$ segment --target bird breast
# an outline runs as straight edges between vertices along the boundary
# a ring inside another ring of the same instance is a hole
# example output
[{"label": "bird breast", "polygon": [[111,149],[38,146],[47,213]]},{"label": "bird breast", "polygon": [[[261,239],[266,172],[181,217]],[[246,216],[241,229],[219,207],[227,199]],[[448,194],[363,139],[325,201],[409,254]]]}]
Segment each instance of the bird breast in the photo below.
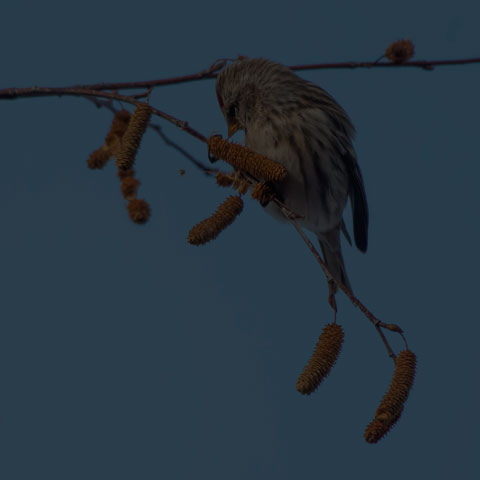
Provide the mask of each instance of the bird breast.
[{"label": "bird breast", "polygon": [[[261,125],[255,124],[248,125],[245,135],[245,145],[253,150],[266,156],[284,165],[289,173],[286,181],[274,183],[275,190],[282,201],[297,214],[303,217],[298,223],[317,234],[322,233],[338,226],[342,219],[342,215],[348,196],[348,177],[342,161],[328,137],[328,132],[306,126],[301,117],[291,117],[286,121],[263,121]],[[285,218],[276,204],[271,203],[267,208],[267,212],[278,218]]]}]

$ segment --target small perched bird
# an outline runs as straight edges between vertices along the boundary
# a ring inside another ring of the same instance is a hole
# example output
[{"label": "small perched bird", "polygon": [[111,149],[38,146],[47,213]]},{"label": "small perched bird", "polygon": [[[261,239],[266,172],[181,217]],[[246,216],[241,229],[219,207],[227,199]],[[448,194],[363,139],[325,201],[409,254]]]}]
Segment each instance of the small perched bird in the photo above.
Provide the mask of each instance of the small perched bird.
[{"label": "small perched bird", "polygon": [[[348,116],[336,101],[322,88],[297,76],[289,68],[265,59],[240,58],[225,68],[217,77],[216,91],[220,107],[228,125],[229,137],[239,129],[245,132],[244,142],[247,147],[284,165],[288,172],[286,181],[273,183],[273,187],[280,200],[301,217],[300,224],[317,235],[327,268],[336,280],[340,281],[351,291],[341,251],[340,230],[351,244],[342,216],[348,196],[352,206],[355,244],[363,252],[367,250],[368,232],[368,209],[363,180],[352,144],[354,128]],[[278,206],[272,202],[265,208],[276,217],[285,219]]]}]

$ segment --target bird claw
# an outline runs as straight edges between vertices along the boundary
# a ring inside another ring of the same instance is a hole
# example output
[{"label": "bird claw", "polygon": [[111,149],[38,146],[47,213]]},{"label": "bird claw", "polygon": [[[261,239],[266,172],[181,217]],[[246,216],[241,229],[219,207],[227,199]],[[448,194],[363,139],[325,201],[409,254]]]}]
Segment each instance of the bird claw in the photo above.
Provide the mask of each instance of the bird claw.
[{"label": "bird claw", "polygon": [[329,280],[328,282],[329,290],[329,294],[328,301],[330,305],[334,312],[336,318],[337,308],[335,297],[337,289],[337,288],[336,284],[334,280]]},{"label": "bird claw", "polygon": [[258,182],[252,192],[252,197],[257,200],[258,200],[262,207],[266,207],[275,196],[275,192],[273,186],[270,182]]}]

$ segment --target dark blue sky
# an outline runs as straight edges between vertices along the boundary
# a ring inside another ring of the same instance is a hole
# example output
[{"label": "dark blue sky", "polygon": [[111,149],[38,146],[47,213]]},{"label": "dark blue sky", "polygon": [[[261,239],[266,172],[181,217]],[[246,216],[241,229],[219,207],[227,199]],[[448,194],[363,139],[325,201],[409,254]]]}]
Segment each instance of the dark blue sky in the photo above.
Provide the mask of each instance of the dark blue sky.
[{"label": "dark blue sky", "polygon": [[[362,435],[390,381],[392,364],[371,323],[340,294],[338,317],[346,335],[342,354],[331,375],[313,396],[303,397],[295,390],[296,379],[312,351],[323,326],[332,320],[323,274],[293,228],[275,222],[251,199],[237,222],[207,247],[191,247],[185,240],[190,227],[211,213],[229,193],[213,184],[151,131],[144,139],[138,158],[139,195],[150,202],[153,218],[142,228],[128,220],[113,165],[98,173],[85,168],[89,153],[101,145],[112,115],[79,98],[26,99],[0,102],[1,159],[1,315],[0,476],[5,479],[170,479],[201,478],[218,479],[367,478],[480,478],[478,355],[479,175],[478,147],[479,65],[438,68],[432,72],[413,69],[311,71],[302,75],[327,89],[349,113],[358,131],[355,144],[365,180],[371,215],[369,249],[366,256],[344,244],[345,262],[356,293],[383,321],[401,324],[418,359],[418,377],[402,418],[389,435],[377,445],[366,445]],[[197,72],[221,57],[262,56],[287,64],[376,59],[393,40],[408,37],[416,44],[416,59],[462,58],[480,55],[479,8],[472,2],[275,2],[183,2],[46,2],[15,2],[2,8],[0,36],[3,47],[0,88],[154,79]],[[156,89],[150,103],[190,123],[204,134],[227,131],[216,102],[213,80]],[[194,155],[206,161],[206,146],[159,119],[167,134]],[[396,352],[404,348],[398,336],[389,335]]]}]

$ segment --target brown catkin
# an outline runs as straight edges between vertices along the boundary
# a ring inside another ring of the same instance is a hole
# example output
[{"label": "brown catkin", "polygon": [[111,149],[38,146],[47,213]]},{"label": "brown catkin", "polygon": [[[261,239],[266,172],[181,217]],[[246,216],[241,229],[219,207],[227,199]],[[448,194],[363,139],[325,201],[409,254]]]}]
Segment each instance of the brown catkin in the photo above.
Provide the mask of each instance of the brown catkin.
[{"label": "brown catkin", "polygon": [[114,117],[109,131],[105,139],[105,144],[110,147],[115,143],[121,139],[126,131],[131,117],[131,114],[126,110],[124,109],[117,112]]},{"label": "brown catkin", "polygon": [[144,103],[140,103],[136,109],[128,124],[128,126],[123,136],[120,150],[118,153],[116,162],[119,170],[129,170],[134,164],[136,154],[148,124],[151,114],[150,106]]},{"label": "brown catkin", "polygon": [[101,145],[103,146],[91,153],[87,161],[88,168],[93,169],[100,169],[104,167],[112,155],[110,151],[106,145]]},{"label": "brown catkin", "polygon": [[124,198],[128,200],[135,198],[138,188],[141,182],[132,176],[128,176],[123,178],[121,184],[121,191]]},{"label": "brown catkin", "polygon": [[128,177],[134,177],[135,175],[135,171],[132,167],[132,169],[126,170],[117,170],[118,176],[121,180]]},{"label": "brown catkin", "polygon": [[231,187],[235,190],[237,190],[239,187],[241,182],[241,178],[240,174],[237,173],[234,180],[233,187]]},{"label": "brown catkin", "polygon": [[241,180],[237,190],[240,195],[244,195],[247,193],[249,186],[248,182],[245,180]]},{"label": "brown catkin", "polygon": [[111,157],[117,154],[119,147],[121,144],[121,138],[127,127],[130,116],[129,112],[126,110],[121,110],[115,114],[108,132],[106,136],[104,144],[90,155],[87,161],[88,167],[92,169],[99,169],[103,168]]},{"label": "brown catkin", "polygon": [[260,182],[255,185],[252,191],[251,196],[258,201],[262,206],[266,206],[273,198],[274,194],[273,190],[269,184],[265,182]]},{"label": "brown catkin", "polygon": [[219,136],[211,136],[208,141],[208,145],[210,154],[217,158],[223,159],[236,168],[247,172],[256,177],[271,181],[280,181],[285,179],[287,175],[287,171],[283,165],[240,145],[228,142]]},{"label": "brown catkin", "polygon": [[364,436],[365,440],[369,443],[376,443],[396,424],[400,417],[403,411],[403,405],[395,416],[391,418],[389,422],[385,422],[385,420],[376,418],[370,423],[365,431]]},{"label": "brown catkin", "polygon": [[297,391],[303,394],[311,394],[320,384],[330,371],[337,359],[343,343],[344,335],[342,327],[336,323],[332,323],[325,326],[319,338],[314,352],[308,363],[299,377],[296,386]]},{"label": "brown catkin", "polygon": [[189,233],[187,239],[190,244],[197,245],[202,245],[214,239],[226,228],[230,225],[241,212],[243,209],[243,201],[240,196],[234,196],[230,196],[221,204],[213,215],[194,226]]},{"label": "brown catkin", "polygon": [[127,207],[129,215],[132,221],[138,224],[143,224],[147,222],[150,216],[150,206],[145,200],[141,199],[133,198],[128,203]]},{"label": "brown catkin", "polygon": [[376,443],[390,430],[400,417],[409,394],[414,382],[416,363],[416,357],[414,353],[409,350],[405,350],[399,353],[395,361],[395,367],[393,377],[389,388],[376,411],[374,419],[367,427],[364,434],[365,440],[369,443]]},{"label": "brown catkin", "polygon": [[385,57],[393,63],[398,64],[404,63],[414,56],[414,46],[412,42],[408,39],[403,39],[394,42],[389,45],[385,52]]},{"label": "brown catkin", "polygon": [[235,177],[235,175],[234,174],[230,174],[228,175],[222,172],[218,172],[216,175],[216,181],[217,185],[224,187],[228,187],[232,185],[234,181]]}]

